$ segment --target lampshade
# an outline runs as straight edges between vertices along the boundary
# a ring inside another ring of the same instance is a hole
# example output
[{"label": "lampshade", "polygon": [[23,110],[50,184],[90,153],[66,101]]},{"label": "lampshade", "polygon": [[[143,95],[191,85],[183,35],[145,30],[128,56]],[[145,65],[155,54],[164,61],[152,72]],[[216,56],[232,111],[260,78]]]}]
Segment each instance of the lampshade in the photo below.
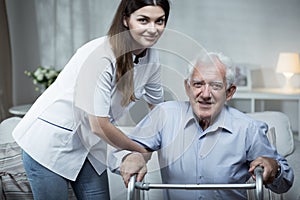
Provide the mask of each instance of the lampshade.
[{"label": "lampshade", "polygon": [[300,73],[300,69],[299,54],[297,53],[280,53],[278,61],[277,66],[276,72],[283,73],[291,73],[295,74],[296,73]]}]

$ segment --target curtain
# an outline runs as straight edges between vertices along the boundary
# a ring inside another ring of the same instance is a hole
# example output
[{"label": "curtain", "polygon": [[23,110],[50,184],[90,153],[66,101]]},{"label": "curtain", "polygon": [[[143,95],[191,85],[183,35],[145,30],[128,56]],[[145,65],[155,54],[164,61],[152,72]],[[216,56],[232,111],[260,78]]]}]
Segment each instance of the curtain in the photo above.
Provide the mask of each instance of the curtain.
[{"label": "curtain", "polygon": [[8,111],[9,107],[11,107],[12,103],[12,70],[11,51],[9,34],[7,16],[5,0],[0,0],[0,45],[0,99],[0,121],[1,121],[9,116],[9,112]]},{"label": "curtain", "polygon": [[88,41],[95,38],[105,35],[112,20],[113,15],[112,11],[115,11],[119,1],[117,0],[90,0],[86,1],[78,0],[35,0],[36,14],[38,33],[39,46],[41,58],[41,65],[48,66],[52,66],[58,69],[61,69],[75,52],[75,50]]}]

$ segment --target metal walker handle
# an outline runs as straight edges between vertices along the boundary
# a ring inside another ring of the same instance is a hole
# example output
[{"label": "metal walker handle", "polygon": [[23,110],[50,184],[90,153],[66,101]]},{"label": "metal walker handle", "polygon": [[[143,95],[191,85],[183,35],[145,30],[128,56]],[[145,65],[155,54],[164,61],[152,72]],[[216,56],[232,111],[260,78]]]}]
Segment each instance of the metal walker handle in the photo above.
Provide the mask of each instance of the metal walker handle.
[{"label": "metal walker handle", "polygon": [[256,189],[256,200],[263,200],[263,167],[259,166],[255,168],[254,173],[256,177],[256,179],[255,183],[237,184],[154,184],[148,183],[136,182],[136,176],[132,176],[130,179],[128,186],[127,193],[127,200],[135,200],[139,195],[139,190],[161,189],[176,189],[197,190],[203,190],[208,189],[206,190],[215,189]]}]

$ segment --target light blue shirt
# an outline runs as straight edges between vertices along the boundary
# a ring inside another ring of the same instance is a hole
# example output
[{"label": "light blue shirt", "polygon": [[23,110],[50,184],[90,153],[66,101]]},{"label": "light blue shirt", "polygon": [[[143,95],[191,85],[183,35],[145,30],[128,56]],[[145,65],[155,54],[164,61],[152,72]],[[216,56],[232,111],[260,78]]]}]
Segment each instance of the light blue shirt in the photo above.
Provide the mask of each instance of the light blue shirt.
[{"label": "light blue shirt", "polygon": [[[281,166],[281,173],[275,180],[272,185],[268,185],[269,188],[277,192],[283,192],[290,188],[293,182],[294,175],[292,169],[288,166],[287,162],[270,144],[266,136],[268,128],[266,124],[255,120],[233,108],[225,106],[216,120],[204,131],[203,131],[194,115],[189,102],[177,102],[166,102],[157,106],[154,110],[137,125],[132,134],[132,139],[154,151],[158,151],[158,157],[161,170],[162,178],[163,183],[195,184],[220,183],[245,183],[251,176],[248,172],[250,162],[260,156],[266,156],[278,160]],[[246,190],[172,190],[164,191],[164,198],[173,200],[180,199],[227,199],[247,199]]]}]

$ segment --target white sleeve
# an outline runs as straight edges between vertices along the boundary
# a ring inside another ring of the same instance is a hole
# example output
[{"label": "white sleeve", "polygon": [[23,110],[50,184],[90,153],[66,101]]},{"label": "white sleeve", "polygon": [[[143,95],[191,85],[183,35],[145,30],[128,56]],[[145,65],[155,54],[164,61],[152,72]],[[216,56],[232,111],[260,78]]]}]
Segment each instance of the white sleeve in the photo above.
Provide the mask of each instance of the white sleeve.
[{"label": "white sleeve", "polygon": [[[164,99],[163,94],[163,89],[161,81],[161,67],[159,66],[155,69],[157,70],[153,73],[149,79],[149,80],[145,86],[145,90],[146,92],[144,96],[144,98],[148,103],[153,104],[155,105],[160,103],[163,102]],[[159,65],[158,63],[157,65]]]},{"label": "white sleeve", "polygon": [[81,70],[80,70],[76,84],[74,101],[76,107],[91,115],[107,117],[109,116],[111,93],[113,85],[112,83],[113,79],[113,68],[112,64],[109,59],[103,57],[99,59],[91,59],[87,60]]}]

